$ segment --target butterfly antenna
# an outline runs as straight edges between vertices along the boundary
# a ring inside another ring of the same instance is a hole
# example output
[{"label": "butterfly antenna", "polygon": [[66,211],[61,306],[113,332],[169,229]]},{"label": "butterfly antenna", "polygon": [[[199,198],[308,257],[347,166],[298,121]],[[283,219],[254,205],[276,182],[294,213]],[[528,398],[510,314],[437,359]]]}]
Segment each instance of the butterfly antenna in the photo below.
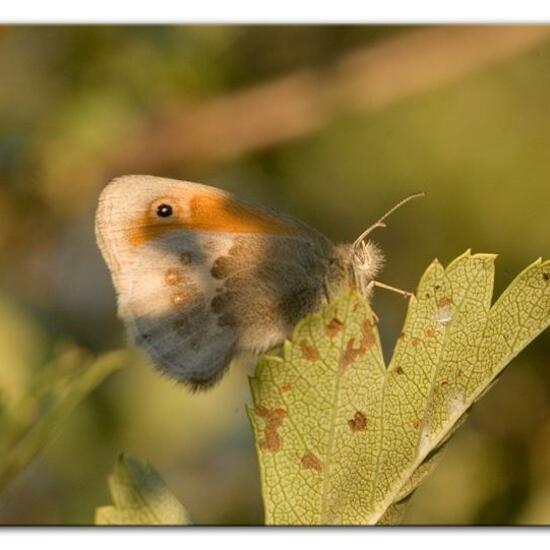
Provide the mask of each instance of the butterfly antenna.
[{"label": "butterfly antenna", "polygon": [[384,220],[390,216],[394,212],[408,202],[414,199],[426,196],[424,192],[418,192],[410,195],[406,197],[399,202],[388,211],[376,222],[368,228],[357,238],[353,244],[354,251],[358,245],[375,229],[381,227],[386,227]]}]

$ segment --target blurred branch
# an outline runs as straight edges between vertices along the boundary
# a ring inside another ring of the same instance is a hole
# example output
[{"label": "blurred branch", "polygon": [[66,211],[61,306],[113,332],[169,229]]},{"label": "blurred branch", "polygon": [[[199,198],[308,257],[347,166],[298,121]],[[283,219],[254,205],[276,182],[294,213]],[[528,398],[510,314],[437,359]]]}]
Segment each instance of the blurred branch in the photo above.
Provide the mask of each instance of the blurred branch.
[{"label": "blurred branch", "polygon": [[289,75],[194,106],[173,106],[159,114],[132,137],[126,145],[119,148],[108,163],[108,176],[129,172],[152,172],[165,164],[186,162],[191,163],[230,160],[319,130],[337,116],[346,112],[379,110],[407,97],[425,92],[461,78],[487,65],[510,57],[542,43],[550,37],[550,26],[500,26],[450,27],[446,26],[412,31],[351,52],[324,70],[300,70]]},{"label": "blurred branch", "polygon": [[26,467],[55,435],[59,427],[82,400],[112,373],[127,364],[129,355],[125,350],[112,352],[93,358],[77,348],[73,348],[56,358],[53,364],[45,368],[35,381],[35,389],[21,399],[9,416],[9,420],[0,435],[0,493],[6,485]]}]

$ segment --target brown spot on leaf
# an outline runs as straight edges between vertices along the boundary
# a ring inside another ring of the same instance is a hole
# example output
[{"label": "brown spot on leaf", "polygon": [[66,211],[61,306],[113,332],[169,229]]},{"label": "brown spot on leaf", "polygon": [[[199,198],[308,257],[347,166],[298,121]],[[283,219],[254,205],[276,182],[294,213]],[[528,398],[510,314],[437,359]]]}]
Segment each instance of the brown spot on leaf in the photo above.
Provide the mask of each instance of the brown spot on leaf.
[{"label": "brown spot on leaf", "polygon": [[319,459],[312,453],[308,451],[304,455],[301,460],[301,464],[304,469],[312,469],[318,472],[322,472],[323,466]]},{"label": "brown spot on leaf", "polygon": [[416,337],[413,337],[411,340],[411,345],[416,348],[420,342],[420,339]]},{"label": "brown spot on leaf", "polygon": [[399,375],[405,374],[404,373],[404,369],[403,371],[402,367],[398,366],[395,370],[395,372]]},{"label": "brown spot on leaf", "polygon": [[371,346],[375,344],[376,340],[373,329],[372,323],[367,319],[362,326],[362,335],[359,343],[359,347],[354,347],[355,342],[355,338],[350,338],[347,343],[346,348],[342,356],[340,363],[340,367],[344,370],[360,356],[362,356]]},{"label": "brown spot on leaf", "polygon": [[257,414],[265,420],[264,433],[264,439],[259,442],[260,449],[272,452],[276,452],[280,450],[282,445],[282,440],[278,432],[278,430],[287,414],[285,410],[280,408],[270,409],[260,405],[255,408],[256,415]]},{"label": "brown spot on leaf", "polygon": [[372,323],[368,319],[363,323],[362,330],[363,334],[362,345],[364,345],[366,349],[370,348],[371,346],[375,344],[376,340],[373,329]]},{"label": "brown spot on leaf", "polygon": [[301,353],[303,358],[309,361],[317,361],[320,357],[318,350],[310,344],[304,339],[299,342]]},{"label": "brown spot on leaf", "polygon": [[421,424],[421,423],[420,419],[415,419],[413,423],[412,424],[413,428],[417,430],[420,428]]},{"label": "brown spot on leaf", "polygon": [[445,386],[448,385],[448,380],[445,380],[441,381],[441,386]]},{"label": "brown spot on leaf", "polygon": [[439,290],[440,289],[440,285],[438,284],[437,283],[434,287],[435,290]]},{"label": "brown spot on leaf", "polygon": [[452,300],[448,297],[443,297],[437,302],[437,306],[440,310],[441,309],[451,304],[452,302]]},{"label": "brown spot on leaf", "polygon": [[427,299],[431,298],[431,294],[428,292],[425,293],[425,298]]},{"label": "brown spot on leaf", "polygon": [[333,318],[326,327],[326,332],[329,337],[335,337],[341,330],[343,326],[343,322],[336,318]]},{"label": "brown spot on leaf", "polygon": [[354,338],[350,338],[347,343],[346,348],[342,356],[340,363],[341,368],[346,369],[361,353],[361,349],[354,349]]},{"label": "brown spot on leaf", "polygon": [[550,272],[543,272],[542,276],[544,281],[550,281]]},{"label": "brown spot on leaf", "polygon": [[434,336],[435,334],[434,329],[429,327],[429,328],[426,329],[425,332],[426,337],[430,338]]},{"label": "brown spot on leaf", "polygon": [[398,337],[398,339],[404,339],[406,338],[406,334],[405,332],[401,332]]},{"label": "brown spot on leaf", "polygon": [[348,420],[348,426],[352,432],[363,431],[366,429],[367,423],[367,419],[364,413],[357,411],[352,419]]},{"label": "brown spot on leaf", "polygon": [[292,386],[288,383],[283,383],[279,388],[281,392],[285,393],[289,391],[290,391],[291,387]]}]

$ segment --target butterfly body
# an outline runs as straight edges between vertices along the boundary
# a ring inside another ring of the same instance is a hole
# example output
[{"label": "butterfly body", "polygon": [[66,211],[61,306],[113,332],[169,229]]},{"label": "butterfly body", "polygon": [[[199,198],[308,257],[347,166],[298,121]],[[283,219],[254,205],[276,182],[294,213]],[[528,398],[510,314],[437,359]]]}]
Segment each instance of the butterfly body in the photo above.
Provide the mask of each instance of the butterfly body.
[{"label": "butterfly body", "polygon": [[[286,214],[253,205],[218,189],[198,184],[148,176],[126,176],[112,181],[102,192],[96,218],[97,241],[112,275],[118,299],[118,314],[125,323],[131,338],[149,354],[157,368],[171,377],[195,387],[209,387],[219,379],[234,356],[241,354],[260,354],[282,343],[302,317],[316,310],[334,293],[353,282],[352,245],[335,246],[319,232]],[[373,278],[381,265],[381,256],[372,244],[366,251],[367,277]]]}]

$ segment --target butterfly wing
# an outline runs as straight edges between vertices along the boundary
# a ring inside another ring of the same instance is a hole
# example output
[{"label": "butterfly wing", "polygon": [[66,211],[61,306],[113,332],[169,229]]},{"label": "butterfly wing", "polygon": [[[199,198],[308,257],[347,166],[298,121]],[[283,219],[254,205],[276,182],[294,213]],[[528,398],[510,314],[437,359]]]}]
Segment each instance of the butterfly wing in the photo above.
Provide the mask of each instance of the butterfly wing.
[{"label": "butterfly wing", "polygon": [[[171,377],[197,385],[207,385],[213,383],[223,372],[233,355],[236,339],[236,332],[230,325],[222,326],[212,313],[210,304],[216,292],[212,279],[208,274],[208,257],[202,249],[202,239],[197,235],[175,232],[158,242],[144,246],[127,273],[126,283],[119,295],[119,314],[125,322],[132,340],[149,354],[157,368]],[[217,248],[223,248],[223,240],[217,239]]]},{"label": "butterfly wing", "polygon": [[[172,377],[202,388],[217,381],[233,356],[241,352],[259,353],[281,342],[301,316],[317,307],[323,297],[323,284],[332,245],[322,235],[291,217],[245,203],[216,189],[196,184],[158,178],[131,176],[111,183],[102,194],[96,225],[98,242],[111,271],[118,296],[118,310],[133,340],[149,354],[157,368]],[[176,214],[169,221],[156,219],[151,209],[160,204],[173,206]]]}]

